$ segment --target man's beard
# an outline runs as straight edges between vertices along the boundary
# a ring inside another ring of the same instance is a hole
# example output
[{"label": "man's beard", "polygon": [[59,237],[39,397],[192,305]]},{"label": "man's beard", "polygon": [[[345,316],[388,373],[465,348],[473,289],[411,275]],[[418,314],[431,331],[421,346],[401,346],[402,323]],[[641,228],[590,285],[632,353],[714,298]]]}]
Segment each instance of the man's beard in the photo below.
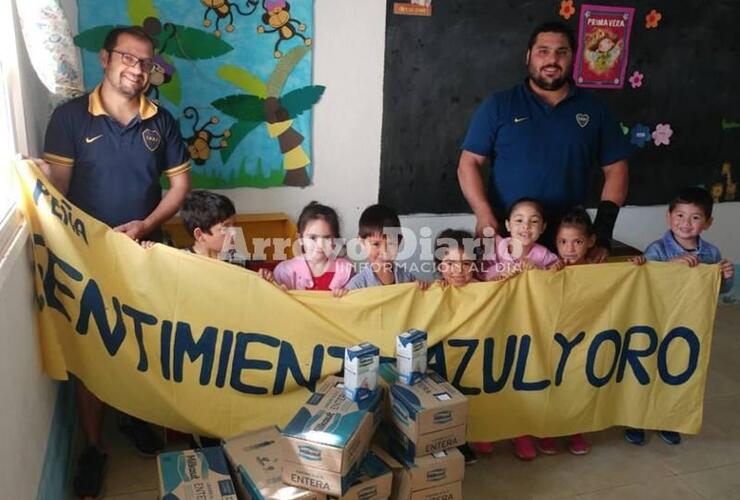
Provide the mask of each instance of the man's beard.
[{"label": "man's beard", "polygon": [[547,91],[553,91],[558,90],[564,86],[568,82],[570,70],[568,67],[566,72],[558,66],[561,71],[561,76],[553,80],[549,81],[540,75],[540,70],[534,69],[530,66],[529,71],[529,79],[538,87]]}]

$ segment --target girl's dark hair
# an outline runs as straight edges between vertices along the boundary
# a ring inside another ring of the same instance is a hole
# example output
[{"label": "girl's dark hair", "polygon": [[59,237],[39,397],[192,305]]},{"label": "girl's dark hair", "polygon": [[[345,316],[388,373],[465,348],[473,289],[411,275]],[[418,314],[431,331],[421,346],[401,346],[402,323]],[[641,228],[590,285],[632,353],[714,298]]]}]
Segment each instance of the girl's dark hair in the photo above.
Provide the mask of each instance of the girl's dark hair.
[{"label": "girl's dark hair", "polygon": [[589,215],[583,207],[574,207],[565,214],[561,219],[558,225],[558,230],[564,226],[575,226],[581,228],[588,238],[595,234],[593,223]]},{"label": "girl's dark hair", "polygon": [[544,219],[544,207],[541,202],[536,199],[527,197],[522,197],[515,201],[510,207],[506,215],[506,220],[509,220],[511,215],[513,211],[518,205],[526,203],[534,205],[538,212],[540,216]]},{"label": "girl's dark hair", "polygon": [[[466,249],[465,245],[466,241],[470,242],[474,240],[474,235],[468,231],[448,228],[440,232],[436,237],[435,242],[434,258],[436,266],[440,264],[441,260],[439,257],[439,250],[454,248],[449,245],[452,243],[464,251]],[[472,247],[473,255],[475,255],[475,248]]]},{"label": "girl's dark hair", "polygon": [[298,232],[302,235],[309,222],[316,220],[323,220],[329,225],[334,238],[340,238],[340,225],[338,216],[335,210],[330,207],[321,204],[315,201],[313,201],[304,207],[299,216],[297,224]]},{"label": "girl's dark hair", "polygon": [[184,202],[180,211],[180,215],[189,234],[192,236],[196,228],[200,228],[204,232],[209,234],[212,227],[232,216],[235,215],[235,208],[233,202],[226,196],[206,190],[196,190],[189,193]]}]

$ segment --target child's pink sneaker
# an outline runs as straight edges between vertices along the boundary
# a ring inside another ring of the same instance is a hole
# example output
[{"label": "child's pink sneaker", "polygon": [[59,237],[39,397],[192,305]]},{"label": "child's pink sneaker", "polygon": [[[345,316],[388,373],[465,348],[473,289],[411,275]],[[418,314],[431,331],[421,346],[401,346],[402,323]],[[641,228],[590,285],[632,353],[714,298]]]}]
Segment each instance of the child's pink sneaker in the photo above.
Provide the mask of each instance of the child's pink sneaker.
[{"label": "child's pink sneaker", "polygon": [[552,455],[557,454],[557,450],[556,439],[547,437],[549,438],[538,438],[537,443],[538,450],[542,453],[546,455]]},{"label": "child's pink sneaker", "polygon": [[494,450],[492,442],[472,442],[470,444],[474,451],[481,454],[491,454]]},{"label": "child's pink sneaker", "polygon": [[587,454],[590,450],[590,446],[581,434],[576,434],[569,437],[569,450],[572,454],[577,455],[582,455]]},{"label": "child's pink sneaker", "polygon": [[522,460],[526,461],[530,461],[536,458],[537,454],[533,440],[530,436],[520,436],[512,440],[514,445],[515,451],[515,455]]}]

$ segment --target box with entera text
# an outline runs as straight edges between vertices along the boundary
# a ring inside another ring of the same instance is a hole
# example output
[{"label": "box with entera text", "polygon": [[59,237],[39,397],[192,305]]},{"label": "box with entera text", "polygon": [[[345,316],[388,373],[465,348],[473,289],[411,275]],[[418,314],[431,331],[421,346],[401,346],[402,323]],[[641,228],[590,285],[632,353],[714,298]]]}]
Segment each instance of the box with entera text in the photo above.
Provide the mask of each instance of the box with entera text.
[{"label": "box with entera text", "polygon": [[240,497],[254,500],[325,500],[326,496],[317,492],[286,485],[282,481],[282,470],[283,464],[282,455],[281,436],[279,430],[275,426],[271,426],[225,440],[222,446],[230,466],[237,491]]},{"label": "box with entera text", "polygon": [[353,485],[341,496],[330,496],[329,499],[350,500],[378,500],[391,497],[393,478],[393,473],[387,464],[382,460],[371,450],[365,457],[360,465]]},{"label": "box with entera text", "polygon": [[237,500],[236,493],[223,452],[220,447],[199,448],[200,449],[161,453],[157,458],[158,469],[160,482],[160,496],[169,500]]},{"label": "box with entera text", "polygon": [[346,397],[341,378],[330,376],[318,385],[316,391],[299,410],[282,431],[283,461],[304,465],[337,473],[341,476],[345,476],[356,466],[367,451],[373,433],[381,417],[380,410],[384,394],[383,390],[375,390],[372,397],[358,403]]},{"label": "box with entera text", "polygon": [[391,426],[389,430],[389,436],[391,444],[391,448],[397,456],[402,458],[407,461],[412,462],[423,456],[459,447],[466,443],[466,425],[463,424],[456,427],[448,428],[422,435],[415,441],[403,433],[396,426]]},{"label": "box with entera text", "polygon": [[[411,492],[427,489],[446,484],[462,481],[464,477],[465,465],[464,456],[455,448],[420,457],[411,462],[401,455],[396,455],[405,468],[401,482],[408,483],[407,490]],[[396,451],[392,449],[393,454]]]},{"label": "box with entera text", "polygon": [[467,419],[468,401],[466,397],[434,371],[428,371],[427,375],[415,385],[407,385],[399,383],[392,385],[390,389],[393,424],[414,442],[418,442],[423,435],[440,431],[446,429],[465,425]]}]

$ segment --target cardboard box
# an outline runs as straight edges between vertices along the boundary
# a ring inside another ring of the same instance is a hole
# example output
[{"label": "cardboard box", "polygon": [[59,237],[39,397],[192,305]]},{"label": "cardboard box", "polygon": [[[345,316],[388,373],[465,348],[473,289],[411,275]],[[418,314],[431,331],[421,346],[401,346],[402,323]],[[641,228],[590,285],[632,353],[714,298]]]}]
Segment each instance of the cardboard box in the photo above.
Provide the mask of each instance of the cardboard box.
[{"label": "cardboard box", "polygon": [[412,329],[398,336],[396,344],[396,359],[398,375],[398,380],[402,383],[409,385],[415,384],[425,376],[427,369],[427,333],[423,331]]},{"label": "cardboard box", "polygon": [[395,427],[389,431],[392,451],[399,457],[408,462],[413,462],[419,457],[458,447],[466,442],[466,425],[463,424],[456,427],[449,428],[421,435],[416,442]]},{"label": "cardboard box", "polygon": [[392,492],[393,480],[393,472],[385,462],[372,451],[370,451],[363,460],[358,470],[357,476],[353,485],[349,488],[345,494],[340,497],[330,497],[331,499],[348,500],[377,500],[390,497]]},{"label": "cardboard box", "polygon": [[404,467],[403,475],[401,482],[409,482],[408,490],[412,492],[423,490],[454,482],[458,482],[464,480],[465,464],[464,455],[458,450],[454,448],[429,455],[423,456],[411,461],[406,460],[402,457],[399,457]]},{"label": "cardboard box", "polygon": [[344,372],[344,389],[348,398],[357,401],[361,401],[370,397],[376,389],[377,385],[379,362],[379,348],[367,342],[345,349]]},{"label": "cardboard box", "polygon": [[392,483],[392,489],[389,498],[396,499],[398,498],[400,483],[401,485],[402,476],[405,471],[403,464],[397,460],[388,452],[379,446],[375,440],[371,446],[371,451],[380,459],[384,462],[387,467],[391,470],[393,478]]},{"label": "cardboard box", "polygon": [[237,492],[240,498],[259,500],[325,500],[326,496],[320,493],[286,485],[282,481],[282,470],[283,466],[282,453],[281,435],[277,427],[271,426],[230,439],[223,441],[223,449],[230,466]]},{"label": "cardboard box", "polygon": [[399,500],[462,500],[462,481],[450,483],[444,485],[440,485],[432,488],[410,492],[402,490],[399,496]]},{"label": "cardboard box", "polygon": [[169,500],[217,500],[237,500],[235,488],[230,476],[225,457],[220,447],[211,447],[198,449],[164,453],[160,454],[157,459],[160,482],[160,496]]},{"label": "cardboard box", "polygon": [[418,443],[423,435],[466,424],[467,419],[468,405],[467,398],[435,372],[429,370],[426,376],[416,384],[411,386],[397,383],[391,386],[392,420],[395,425],[414,442]]},{"label": "cardboard box", "polygon": [[340,496],[348,492],[357,477],[359,468],[359,463],[345,475],[338,472],[318,468],[299,463],[283,461],[282,479],[285,484],[322,493],[326,495]]},{"label": "cardboard box", "polygon": [[360,461],[368,449],[374,431],[378,426],[382,416],[380,410],[384,394],[382,390],[375,391],[370,399],[358,402],[348,399],[344,393],[341,378],[331,376],[324,380],[283,430],[282,439],[284,466],[288,462],[337,473],[342,477],[347,475]]}]

